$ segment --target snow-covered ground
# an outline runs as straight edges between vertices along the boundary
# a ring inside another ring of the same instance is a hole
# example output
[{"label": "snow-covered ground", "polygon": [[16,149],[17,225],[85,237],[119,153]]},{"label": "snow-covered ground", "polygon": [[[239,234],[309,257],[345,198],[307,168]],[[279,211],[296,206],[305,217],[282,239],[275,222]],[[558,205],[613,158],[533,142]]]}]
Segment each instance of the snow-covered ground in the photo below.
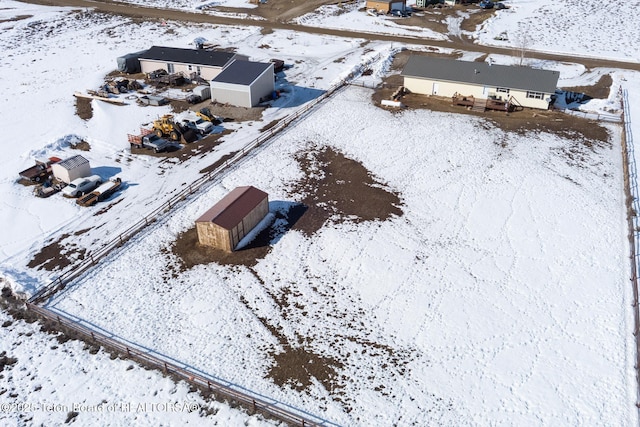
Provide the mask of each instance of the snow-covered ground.
[{"label": "snow-covered ground", "polygon": [[[162,355],[344,425],[555,425],[636,425],[634,359],[619,125],[610,125],[610,143],[588,147],[578,141],[544,133],[512,134],[470,117],[411,110],[392,115],[371,105],[369,89],[349,87],[238,166],[220,182],[141,235],[120,254],[53,299],[50,307]],[[126,135],[169,109],[113,106],[93,101],[93,118],[85,122],[76,116],[72,92],[97,87],[120,55],[156,44],[186,46],[198,35],[235,47],[256,61],[277,57],[294,66],[279,83],[286,94],[263,117],[264,124],[290,113],[376,54],[381,56],[372,80],[379,80],[393,52],[390,45],[277,31],[263,36],[257,27],[134,24],[123,18],[4,1],[0,14],[0,92],[3,99],[0,112],[7,126],[0,171],[0,221],[7,225],[0,240],[0,273],[15,290],[31,293],[57,274],[25,267],[44,243],[88,227],[92,230],[65,241],[91,249],[163,203],[153,194],[173,194],[198,177],[199,170],[256,138],[262,123],[226,124],[236,131],[211,153],[179,164],[128,153]],[[252,184],[268,192],[274,201],[296,201],[289,188],[303,174],[293,155],[313,148],[330,147],[363,164],[378,180],[400,195],[404,215],[382,222],[328,224],[311,237],[290,230],[253,269],[212,264],[197,266],[165,284],[166,248],[208,207],[235,186]],[[1,403],[37,402],[68,405],[131,402],[187,401],[214,408],[207,416],[223,425],[271,423],[202,400],[182,385],[101,353],[90,355],[76,342],[61,344],[19,320],[0,329],[7,356],[18,360],[3,370]],[[34,157],[77,154],[62,142],[67,135],[79,135],[91,144],[90,152],[81,152],[104,178],[120,175],[127,185],[115,200],[123,200],[102,216],[62,198],[37,199],[15,181],[17,172],[31,165]],[[316,380],[304,391],[276,386],[266,375],[282,345],[264,324],[265,319],[295,348],[301,338],[311,353],[338,361],[340,400]],[[540,49],[621,59],[630,33],[625,6],[607,11],[620,16],[619,27],[600,27],[619,42],[614,47],[593,36],[557,37],[549,28],[558,13],[540,13],[541,24],[530,29]],[[561,70],[560,87],[593,84],[603,73],[612,75],[615,87],[609,99],[590,102],[585,108],[599,111],[619,108],[618,86],[628,88],[633,120],[640,95],[640,77],[635,72],[599,69],[588,71],[572,63],[530,62],[535,66]],[[148,412],[142,414],[118,413],[113,425],[193,422],[193,412]],[[526,22],[533,12],[554,2],[513,1],[508,16],[512,22]],[[570,23],[587,14],[596,1],[567,6],[561,17]],[[482,44],[505,27],[498,17],[475,34]],[[59,424],[68,414],[39,410],[32,423]],[[84,425],[107,422],[100,414],[81,410],[78,419]],[[322,12],[318,26],[344,26]],[[272,297],[284,294],[290,299],[286,313]],[[360,12],[353,12],[350,28],[361,27]],[[574,150],[583,161],[570,162],[565,151]],[[511,58],[494,56],[494,61],[508,64]],[[18,412],[6,416],[18,423]]]}]

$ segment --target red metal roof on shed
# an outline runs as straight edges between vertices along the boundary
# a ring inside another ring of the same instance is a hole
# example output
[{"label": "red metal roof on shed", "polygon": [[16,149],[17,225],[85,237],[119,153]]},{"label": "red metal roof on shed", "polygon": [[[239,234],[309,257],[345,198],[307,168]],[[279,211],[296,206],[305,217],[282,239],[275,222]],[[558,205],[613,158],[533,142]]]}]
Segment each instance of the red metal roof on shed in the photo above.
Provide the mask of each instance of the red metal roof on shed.
[{"label": "red metal roof on shed", "polygon": [[231,230],[257,206],[264,199],[268,196],[266,193],[252,186],[237,187],[233,190],[195,221],[198,222],[212,222],[227,230]]}]

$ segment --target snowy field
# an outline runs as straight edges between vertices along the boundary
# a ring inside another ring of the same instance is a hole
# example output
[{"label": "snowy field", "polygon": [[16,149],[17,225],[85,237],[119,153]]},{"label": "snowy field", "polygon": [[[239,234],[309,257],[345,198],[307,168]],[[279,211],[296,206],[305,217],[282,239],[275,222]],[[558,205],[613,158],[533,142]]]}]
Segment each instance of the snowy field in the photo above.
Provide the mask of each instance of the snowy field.
[{"label": "snowy field", "polygon": [[[636,425],[634,359],[619,125],[609,125],[610,142],[595,145],[544,133],[511,134],[467,116],[407,111],[393,115],[371,105],[369,89],[348,88],[237,167],[218,184],[130,243],[127,249],[55,298],[48,306],[154,352],[343,425],[557,425]],[[25,266],[42,245],[69,233],[65,243],[91,249],[163,203],[154,194],[170,196],[198,177],[198,171],[254,139],[262,125],[290,113],[379,53],[372,82],[380,80],[393,54],[391,45],[317,36],[298,37],[284,30],[261,36],[259,27],[185,26],[170,22],[166,28],[90,13],[4,2],[0,12],[1,114],[9,124],[0,171],[0,220],[7,225],[0,240],[0,274],[17,291],[30,294],[58,274]],[[76,116],[72,92],[97,87],[120,55],[156,44],[187,46],[198,35],[236,47],[256,61],[277,57],[294,66],[279,83],[285,94],[260,122],[225,125],[236,131],[210,154],[189,159],[188,166],[128,153],[126,135],[169,109],[112,106],[93,101],[93,118],[85,122]],[[304,195],[291,192],[292,184],[303,175],[295,154],[329,147],[364,165],[381,184],[400,195],[402,214],[382,222],[330,222],[311,236],[289,230],[255,266],[198,265],[166,284],[168,247],[209,206],[237,185],[254,185],[268,192],[272,201],[294,202]],[[35,411],[32,424],[61,424],[71,404],[188,402],[209,408],[198,413],[221,425],[269,425],[273,423],[203,400],[183,385],[101,352],[92,356],[76,342],[60,343],[20,320],[0,329],[7,356],[18,360],[5,366],[0,385],[18,396],[0,403],[36,402],[66,405],[59,411]],[[34,157],[76,155],[64,141],[67,135],[78,135],[92,144],[90,152],[81,152],[103,178],[121,175],[126,185],[107,214],[97,215],[63,198],[35,199],[29,189],[15,183],[17,172],[31,165]],[[294,383],[279,387],[266,376],[278,352],[297,346],[322,359],[335,361],[335,384],[330,388],[315,379],[300,392]],[[603,73],[612,75],[614,89],[609,99],[590,102],[586,110],[616,109],[620,84],[629,90],[632,105],[640,105],[640,78],[637,73],[546,62],[530,64],[561,71],[560,87],[593,84]],[[557,38],[542,25],[531,30],[542,49],[635,61],[625,50],[628,24],[602,29],[621,37],[614,47],[595,37]],[[113,425],[198,422],[190,412],[117,413]],[[526,22],[534,11],[531,2],[511,2],[510,21]],[[483,43],[505,29],[498,17],[474,35]],[[589,13],[589,1],[562,11],[569,22]],[[76,419],[84,425],[105,422],[99,414],[82,411]],[[333,26],[329,14],[318,13],[318,25]],[[581,162],[569,161],[566,151],[578,152]],[[608,10],[627,20],[624,7]],[[555,12],[541,15],[554,25]],[[285,310],[273,296],[289,301]],[[493,56],[496,62],[509,63],[510,58]],[[535,2],[548,10],[553,2]],[[18,412],[8,418],[19,424]]]}]

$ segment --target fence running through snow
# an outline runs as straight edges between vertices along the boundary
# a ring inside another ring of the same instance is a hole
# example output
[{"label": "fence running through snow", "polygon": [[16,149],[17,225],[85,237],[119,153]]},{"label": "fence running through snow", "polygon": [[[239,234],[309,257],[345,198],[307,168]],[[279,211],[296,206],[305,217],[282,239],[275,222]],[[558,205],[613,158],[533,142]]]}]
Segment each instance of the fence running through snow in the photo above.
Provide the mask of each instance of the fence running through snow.
[{"label": "fence running through snow", "polygon": [[586,112],[577,110],[563,109],[562,111],[563,113],[583,118],[588,119],[602,121],[613,122],[618,123],[622,122],[622,118],[620,115],[612,114],[601,113],[591,112]]},{"label": "fence running through snow", "polygon": [[231,383],[224,383],[220,380],[192,370],[186,366],[179,366],[174,362],[165,360],[149,351],[138,348],[132,345],[127,345],[92,328],[86,327],[74,320],[62,315],[27,302],[28,309],[36,313],[42,317],[56,323],[60,327],[66,327],[81,335],[86,343],[92,343],[136,361],[146,366],[161,370],[166,375],[172,375],[209,392],[217,399],[223,398],[238,403],[253,413],[262,413],[293,426],[326,426],[337,427],[338,425],[277,401],[256,394],[246,389],[239,390]]},{"label": "fence running through snow", "polygon": [[627,90],[623,90],[622,93],[624,117],[624,161],[626,168],[625,175],[625,183],[627,188],[629,233],[630,243],[631,275],[631,284],[633,292],[634,334],[636,341],[636,356],[635,365],[637,385],[637,390],[636,405],[638,408],[638,415],[640,418],[640,320],[639,289],[640,281],[638,275],[640,271],[640,194],[638,186],[638,180],[637,169],[634,151],[634,146]]}]

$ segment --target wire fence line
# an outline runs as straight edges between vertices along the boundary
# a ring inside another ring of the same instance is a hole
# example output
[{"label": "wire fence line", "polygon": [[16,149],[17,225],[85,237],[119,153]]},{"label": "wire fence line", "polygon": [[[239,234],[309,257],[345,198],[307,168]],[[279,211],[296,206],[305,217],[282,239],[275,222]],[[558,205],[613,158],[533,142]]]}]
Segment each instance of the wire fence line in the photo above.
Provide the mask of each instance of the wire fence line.
[{"label": "wire fence line", "polygon": [[621,123],[624,119],[618,114],[612,114],[593,112],[586,112],[577,110],[565,109],[560,109],[563,113],[587,119],[617,123]]},{"label": "wire fence line", "polygon": [[627,89],[622,89],[624,127],[623,150],[624,150],[623,163],[625,167],[625,181],[628,213],[627,217],[629,229],[631,267],[631,276],[630,280],[633,294],[634,332],[636,347],[635,369],[636,375],[636,405],[638,409],[638,414],[640,418],[640,316],[639,293],[640,281],[638,275],[640,271],[640,196],[638,185],[638,178],[630,113]]},{"label": "wire fence line", "polygon": [[124,343],[92,328],[85,327],[77,321],[60,314],[31,303],[27,303],[27,308],[37,314],[42,318],[52,322],[59,328],[67,328],[80,335],[86,343],[92,343],[149,367],[162,371],[166,375],[172,375],[210,393],[218,400],[224,399],[235,402],[253,413],[260,413],[294,426],[339,427],[336,424],[299,409],[239,387],[233,384],[194,370],[186,365],[180,366],[174,362],[150,351],[142,349],[133,345]]}]

